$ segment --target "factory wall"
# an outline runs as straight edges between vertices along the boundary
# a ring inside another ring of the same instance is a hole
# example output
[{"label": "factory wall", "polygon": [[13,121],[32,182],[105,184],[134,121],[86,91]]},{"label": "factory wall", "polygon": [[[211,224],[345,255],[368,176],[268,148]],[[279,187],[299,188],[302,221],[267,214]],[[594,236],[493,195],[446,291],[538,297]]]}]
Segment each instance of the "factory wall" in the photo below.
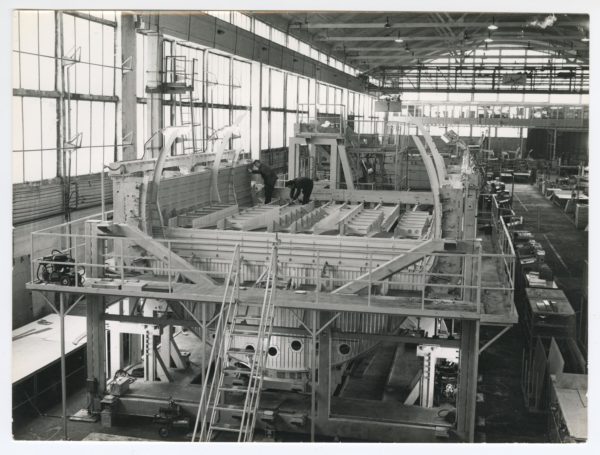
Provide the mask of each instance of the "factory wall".
[{"label": "factory wall", "polygon": [[[588,132],[578,131],[562,131],[558,130],[556,133],[556,159],[561,158],[562,164],[577,165],[583,163],[588,163],[589,157]],[[530,129],[526,147],[529,150],[533,149],[532,157],[539,159],[552,159],[550,146],[554,132],[551,130],[539,129]]]}]

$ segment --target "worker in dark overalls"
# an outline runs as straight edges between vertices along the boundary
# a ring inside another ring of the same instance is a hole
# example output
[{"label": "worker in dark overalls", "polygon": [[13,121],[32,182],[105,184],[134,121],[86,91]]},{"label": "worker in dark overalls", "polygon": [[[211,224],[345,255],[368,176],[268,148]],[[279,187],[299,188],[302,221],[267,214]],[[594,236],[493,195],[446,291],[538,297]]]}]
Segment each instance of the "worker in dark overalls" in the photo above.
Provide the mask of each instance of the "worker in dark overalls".
[{"label": "worker in dark overalls", "polygon": [[287,181],[285,185],[286,187],[290,188],[290,197],[293,202],[300,196],[301,192],[303,196],[302,201],[302,205],[307,204],[310,200],[310,196],[312,192],[313,188],[313,180],[307,177],[300,177]]},{"label": "worker in dark overalls", "polygon": [[252,165],[250,172],[254,174],[259,174],[262,176],[264,184],[265,204],[269,204],[271,202],[274,189],[276,182],[278,178],[277,173],[267,165],[259,161],[261,160],[255,160]]}]

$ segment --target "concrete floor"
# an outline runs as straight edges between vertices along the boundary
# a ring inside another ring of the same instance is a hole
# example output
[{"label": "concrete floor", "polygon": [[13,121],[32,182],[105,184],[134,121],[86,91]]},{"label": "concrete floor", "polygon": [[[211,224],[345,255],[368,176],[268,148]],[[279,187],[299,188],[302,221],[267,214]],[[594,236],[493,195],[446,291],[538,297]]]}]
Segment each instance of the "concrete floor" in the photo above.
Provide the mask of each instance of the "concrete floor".
[{"label": "concrete floor", "polygon": [[[481,380],[478,386],[478,391],[483,399],[477,406],[479,424],[485,424],[477,429],[479,441],[496,442],[547,442],[547,423],[546,416],[542,414],[533,414],[526,411],[520,384],[522,356],[525,343],[519,326],[514,326],[480,356],[479,369]],[[517,215],[524,217],[523,229],[531,231],[546,251],[546,261],[553,271],[557,285],[565,292],[573,308],[577,312],[580,308],[583,262],[588,256],[588,239],[587,232],[576,229],[572,220],[558,207],[541,195],[535,186],[524,184],[516,184],[513,208]],[[481,344],[490,339],[498,332],[499,328],[483,327],[481,331]],[[538,210],[540,221],[538,230]]]}]

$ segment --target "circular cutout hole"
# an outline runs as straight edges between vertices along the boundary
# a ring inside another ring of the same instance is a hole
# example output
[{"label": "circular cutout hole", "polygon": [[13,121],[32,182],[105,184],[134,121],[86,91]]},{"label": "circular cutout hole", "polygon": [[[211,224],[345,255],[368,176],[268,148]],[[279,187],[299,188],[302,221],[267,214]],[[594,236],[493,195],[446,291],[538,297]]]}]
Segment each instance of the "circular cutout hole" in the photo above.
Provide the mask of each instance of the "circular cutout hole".
[{"label": "circular cutout hole", "polygon": [[349,354],[351,350],[350,346],[348,344],[344,343],[342,344],[340,344],[338,349],[339,349],[340,354],[345,355]]},{"label": "circular cutout hole", "polygon": [[278,350],[277,348],[272,346],[272,347],[269,348],[268,351],[269,356],[276,356],[278,352]]},{"label": "circular cutout hole", "polygon": [[255,351],[255,347],[252,345],[248,345],[244,348],[248,351],[252,351],[253,352]]},{"label": "circular cutout hole", "polygon": [[302,349],[302,342],[298,340],[293,340],[291,343],[291,349],[294,351],[298,351]]}]

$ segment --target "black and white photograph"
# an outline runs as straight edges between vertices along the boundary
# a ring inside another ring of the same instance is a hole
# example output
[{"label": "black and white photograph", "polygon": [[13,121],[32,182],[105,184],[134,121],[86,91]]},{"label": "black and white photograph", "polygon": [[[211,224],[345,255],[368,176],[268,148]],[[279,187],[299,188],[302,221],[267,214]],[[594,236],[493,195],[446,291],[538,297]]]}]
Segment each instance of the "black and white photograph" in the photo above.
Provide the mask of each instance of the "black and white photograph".
[{"label": "black and white photograph", "polygon": [[589,449],[588,356],[594,309],[588,310],[590,171],[590,23],[597,18],[583,3],[534,2],[511,8],[516,3],[412,5],[405,10],[402,3],[305,6],[202,3],[106,8],[99,3],[72,9],[50,1],[47,6],[6,8],[4,126],[7,145],[5,250],[13,254],[4,289],[12,288],[6,341],[5,410],[10,416],[3,434],[16,447],[52,441],[83,454],[87,445],[132,453],[144,443],[165,443],[157,454],[190,449],[224,452],[258,446],[280,451],[304,442],[303,450],[352,447],[352,443],[385,443],[376,450],[422,450],[388,443],[573,444]]}]

